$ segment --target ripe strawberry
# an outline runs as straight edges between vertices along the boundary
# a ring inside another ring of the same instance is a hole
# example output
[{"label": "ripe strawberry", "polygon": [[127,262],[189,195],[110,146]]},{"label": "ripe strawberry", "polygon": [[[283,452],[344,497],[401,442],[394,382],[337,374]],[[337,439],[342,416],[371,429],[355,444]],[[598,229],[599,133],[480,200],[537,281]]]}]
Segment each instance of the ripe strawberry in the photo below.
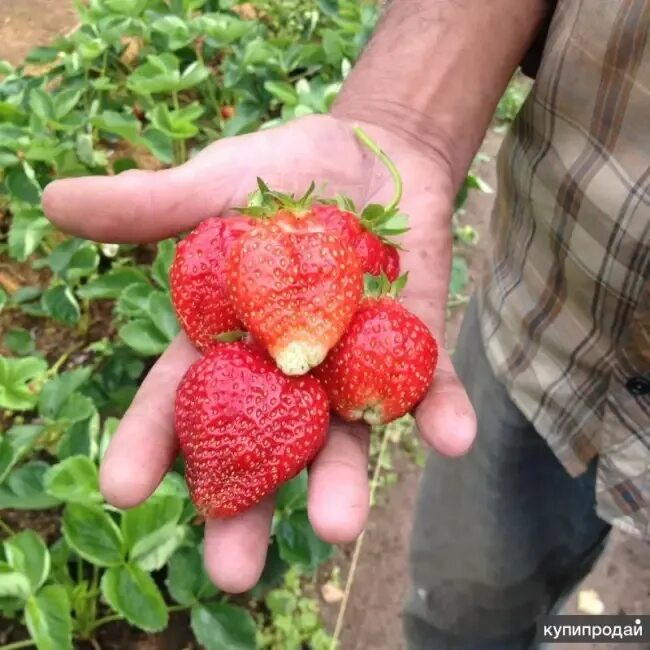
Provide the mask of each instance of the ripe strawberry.
[{"label": "ripe strawberry", "polygon": [[382,271],[390,282],[394,282],[400,276],[400,258],[398,249],[394,246],[384,241],[383,246],[383,254]]},{"label": "ripe strawberry", "polygon": [[224,105],[220,107],[220,110],[221,116],[224,120],[231,119],[235,114],[235,110],[234,106],[230,105]]},{"label": "ripe strawberry", "polygon": [[255,225],[253,220],[242,216],[230,218],[209,218],[198,225],[178,246],[170,271],[171,296],[179,321],[189,338],[198,349],[205,351],[218,344],[217,336],[233,330],[242,330],[243,326],[232,307],[227,293],[225,261],[235,241]]},{"label": "ripe strawberry", "polygon": [[186,461],[186,476],[192,499],[199,511],[206,517],[231,517],[249,508],[299,473],[314,457],[325,441],[329,420],[327,396],[317,380],[311,377],[290,378],[283,375],[272,362],[242,342],[221,344],[191,366],[178,387],[175,406],[175,426],[181,449]]},{"label": "ripe strawberry", "polygon": [[373,425],[387,423],[409,412],[424,396],[432,379],[438,356],[437,344],[425,324],[392,297],[384,296],[364,300],[345,334],[323,363],[312,374],[320,380],[327,393],[334,411],[348,421],[363,419]]},{"label": "ripe strawberry", "polygon": [[[399,275],[400,267],[398,250],[371,230],[366,229],[357,216],[351,212],[343,209],[337,205],[329,203],[318,203],[313,205],[312,210],[326,226],[330,230],[347,239],[354,249],[361,261],[364,273],[375,275],[386,274],[390,281],[394,281]],[[367,222],[365,226],[371,226]]]},{"label": "ripe strawberry", "polygon": [[[298,201],[284,195],[274,194],[268,218],[237,241],[228,259],[228,287],[233,306],[244,325],[267,349],[282,371],[289,375],[300,375],[319,364],[344,333],[361,299],[363,287],[363,272],[358,258],[346,240],[331,233],[311,210],[308,201],[309,193]],[[271,192],[261,184],[264,194]]]}]

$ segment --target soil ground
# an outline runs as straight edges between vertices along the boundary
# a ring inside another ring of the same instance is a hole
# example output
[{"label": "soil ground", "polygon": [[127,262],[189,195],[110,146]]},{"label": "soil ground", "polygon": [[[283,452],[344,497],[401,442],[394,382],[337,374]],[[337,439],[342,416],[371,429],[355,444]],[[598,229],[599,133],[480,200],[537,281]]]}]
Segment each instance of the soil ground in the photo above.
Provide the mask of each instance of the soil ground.
[{"label": "soil ground", "polygon": [[[367,531],[361,560],[352,592],[342,640],[342,650],[405,650],[401,631],[400,610],[408,585],[407,553],[411,518],[421,471],[406,454],[395,452],[394,465],[400,479],[397,484],[383,491],[380,505],[373,509]],[[650,613],[650,547],[645,543],[614,533],[606,551],[592,574],[580,588],[596,590],[604,605],[606,613]],[[0,0],[0,57],[17,64],[32,47],[44,43],[74,27],[74,14],[69,0]],[[477,277],[486,259],[488,239],[487,226],[493,200],[493,195],[473,193],[463,221],[477,228],[480,240],[470,264],[472,276]],[[182,630],[169,635],[124,639],[115,647],[144,650],[179,650],[185,646],[185,636]],[[494,159],[501,139],[500,135],[491,130],[482,149],[491,159],[480,166],[480,174],[492,187],[496,187]],[[451,319],[448,346],[453,347],[462,315],[458,310]],[[579,646],[584,648],[641,649],[640,645],[599,644]],[[338,605],[323,603],[323,615],[330,624],[335,618]],[[567,614],[578,612],[575,595],[566,607]],[[573,646],[556,646],[557,650],[570,650]],[[343,576],[348,571],[344,561]]]}]

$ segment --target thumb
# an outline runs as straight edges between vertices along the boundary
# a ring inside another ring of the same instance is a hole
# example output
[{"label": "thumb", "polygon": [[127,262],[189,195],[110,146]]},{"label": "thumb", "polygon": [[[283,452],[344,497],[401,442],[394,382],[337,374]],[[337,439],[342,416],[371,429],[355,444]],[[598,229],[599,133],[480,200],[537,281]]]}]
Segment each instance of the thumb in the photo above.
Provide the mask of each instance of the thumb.
[{"label": "thumb", "polygon": [[95,176],[57,180],[47,186],[43,198],[43,207],[47,217],[63,230],[84,238],[107,242],[142,242],[159,240],[189,229],[206,217],[218,215],[230,207],[245,202],[247,193],[255,188],[255,176],[266,174],[263,156],[257,158],[255,168],[247,163],[251,150],[260,148],[254,141],[257,136],[245,136],[238,138],[225,139],[211,146],[194,159],[178,167],[159,171],[132,170],[113,176]]}]

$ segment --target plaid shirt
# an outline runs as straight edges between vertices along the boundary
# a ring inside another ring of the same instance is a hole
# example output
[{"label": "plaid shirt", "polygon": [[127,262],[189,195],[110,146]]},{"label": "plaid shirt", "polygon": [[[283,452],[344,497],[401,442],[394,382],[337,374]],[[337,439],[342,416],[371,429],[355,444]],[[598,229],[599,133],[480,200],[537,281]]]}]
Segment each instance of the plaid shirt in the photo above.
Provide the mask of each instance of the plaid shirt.
[{"label": "plaid shirt", "polygon": [[650,39],[650,0],[559,0],[533,90],[506,138],[499,156],[499,185],[492,223],[494,249],[480,295],[482,331],[489,360],[516,404],[546,440],[569,472],[577,476],[596,456],[598,464],[597,501],[599,515],[626,530],[650,538]]}]

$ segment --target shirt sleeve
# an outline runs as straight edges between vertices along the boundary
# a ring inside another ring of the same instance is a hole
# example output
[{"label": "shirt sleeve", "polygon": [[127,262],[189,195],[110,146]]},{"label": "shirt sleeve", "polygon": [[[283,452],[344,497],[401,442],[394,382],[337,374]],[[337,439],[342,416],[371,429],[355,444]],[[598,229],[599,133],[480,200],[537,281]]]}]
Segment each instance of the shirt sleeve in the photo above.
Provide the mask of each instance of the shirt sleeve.
[{"label": "shirt sleeve", "polygon": [[557,0],[547,0],[548,8],[543,24],[538,33],[535,40],[526,54],[521,64],[521,70],[527,76],[534,79],[537,73],[542,57],[551,21],[557,4]]}]

